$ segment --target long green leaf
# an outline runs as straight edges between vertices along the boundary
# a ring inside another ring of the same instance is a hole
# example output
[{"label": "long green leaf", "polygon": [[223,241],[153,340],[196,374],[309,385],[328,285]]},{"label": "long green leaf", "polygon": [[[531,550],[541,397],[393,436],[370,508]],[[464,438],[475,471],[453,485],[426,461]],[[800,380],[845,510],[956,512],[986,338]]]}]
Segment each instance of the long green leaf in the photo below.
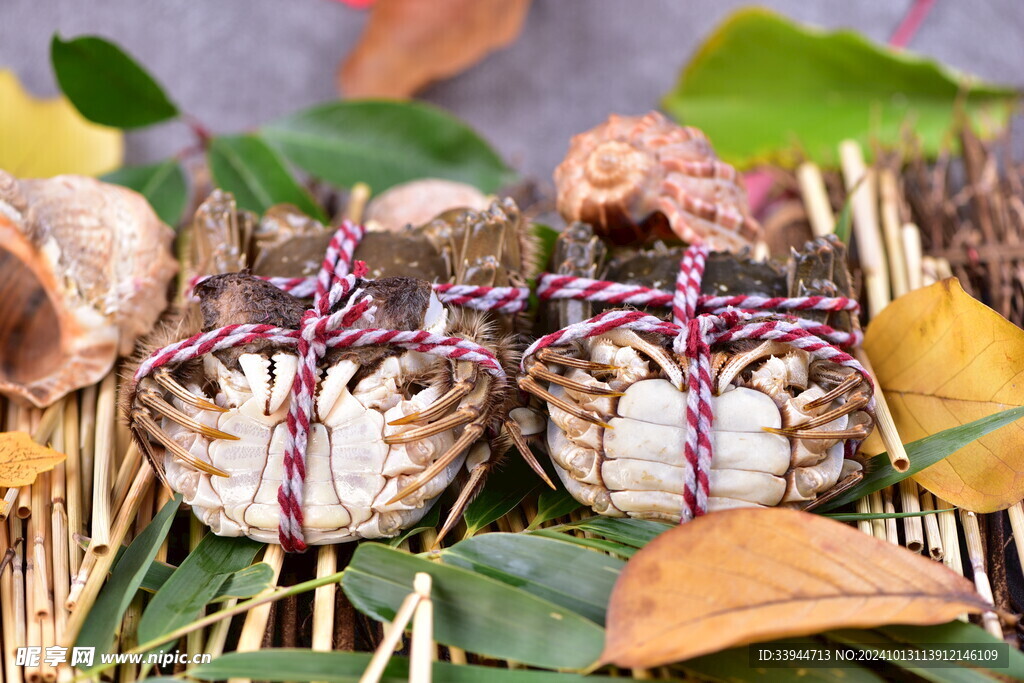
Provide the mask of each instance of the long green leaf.
[{"label": "long green leaf", "polygon": [[123,128],[141,127],[170,119],[178,115],[177,107],[171,102],[159,84],[126,53],[116,45],[100,37],[86,36],[64,41],[56,33],[51,40],[51,60],[61,90],[84,117],[99,124]]},{"label": "long green leaf", "polygon": [[444,561],[502,581],[584,616],[598,624],[604,625],[608,600],[613,586],[625,564],[622,560],[578,546],[529,534],[488,533],[462,541],[442,551]]},{"label": "long green leaf", "polygon": [[[273,576],[273,569],[268,565],[262,562],[253,565],[229,575],[212,600],[212,602],[218,602],[233,598],[248,598],[253,596],[270,586]],[[166,563],[153,561],[147,569],[139,589],[155,594],[170,578],[178,567]],[[119,557],[124,551],[123,547],[119,552]]]},{"label": "long green leaf", "polygon": [[836,521],[848,522],[855,521],[867,521],[879,519],[898,519],[914,517],[921,517],[942,512],[953,511],[954,507],[945,509],[900,513],[838,513],[824,514],[823,516],[827,517]]},{"label": "long green leaf", "polygon": [[283,203],[293,204],[305,213],[321,221],[327,221],[324,212],[294,178],[279,155],[257,135],[237,135],[233,136],[218,136],[211,141],[207,155],[214,181],[219,187],[233,193],[239,207],[262,214],[274,204]]},{"label": "long green leaf", "polygon": [[337,185],[349,187],[358,182],[366,182],[377,193],[397,184],[418,178],[437,177],[461,181],[475,185],[485,192],[492,192],[513,178],[511,172],[494,150],[465,124],[442,110],[422,103],[377,100],[328,102],[291,115],[265,126],[263,132],[266,138],[281,150],[288,159],[315,176]]},{"label": "long green leaf", "polygon": [[568,527],[584,530],[601,536],[607,539],[628,545],[637,548],[642,548],[660,534],[674,527],[666,523],[628,518],[616,518],[596,516],[569,524]]},{"label": "long green leaf", "polygon": [[512,455],[504,466],[489,477],[483,490],[466,508],[463,517],[467,527],[464,537],[471,537],[487,526],[517,507],[522,500],[544,484],[519,456],[513,450]]},{"label": "long green leaf", "polygon": [[875,456],[868,462],[864,478],[856,485],[815,511],[828,511],[857,500],[871,493],[892,485],[934,464],[972,442],[993,431],[1007,425],[1024,416],[1024,406],[999,412],[972,422],[942,431],[909,444],[905,448],[911,464],[909,470],[902,473],[893,469],[885,453]]},{"label": "long green leaf", "polygon": [[529,532],[529,535],[537,536],[596,550],[627,558],[636,553],[637,549],[631,546],[607,540],[591,538],[581,538],[568,533],[557,531],[550,529],[539,529]]},{"label": "long green leaf", "polygon": [[413,589],[413,579],[417,572],[428,572],[433,580],[431,597],[434,609],[435,638],[438,642],[499,659],[509,659],[538,667],[582,669],[594,664],[601,652],[604,638],[604,630],[583,616],[499,581],[468,570],[431,561],[377,544],[367,543],[358,547],[342,581],[344,592],[355,607],[372,618],[382,621],[392,621],[400,604]]},{"label": "long green leaf", "polygon": [[86,619],[75,644],[79,647],[93,647],[98,652],[110,652],[115,632],[124,613],[139,587],[148,568],[155,557],[169,530],[182,499],[181,494],[176,494],[157,514],[154,518],[129,546],[115,566],[110,579],[100,593]]},{"label": "long green leaf", "polygon": [[[147,642],[186,624],[194,620],[204,607],[215,598],[223,585],[234,572],[242,570],[251,565],[257,553],[264,545],[246,538],[223,537],[210,533],[205,536],[154,596],[143,614],[138,627],[138,641]],[[170,648],[169,644],[157,649],[162,652]]]},{"label": "long green leaf", "polygon": [[800,151],[815,162],[834,164],[838,141],[854,137],[870,150],[871,144],[898,145],[905,125],[911,123],[925,153],[934,155],[942,146],[953,121],[958,99],[977,124],[990,120],[1005,127],[1015,90],[982,84],[950,72],[933,61],[880,46],[851,31],[824,32],[803,27],[767,10],[742,9],[725,20],[695,53],[676,87],[662,99],[664,108],[679,120],[705,130],[720,156],[731,163],[747,166],[767,161],[794,163]]},{"label": "long green leaf", "polygon": [[531,530],[539,528],[543,523],[566,515],[580,508],[582,504],[577,501],[561,486],[556,490],[546,489],[538,496],[537,512],[527,528]]},{"label": "long green leaf", "polygon": [[440,501],[437,501],[427,514],[415,525],[411,528],[406,530],[397,536],[387,541],[387,545],[397,548],[403,542],[408,539],[416,536],[429,529],[436,528],[440,522]]},{"label": "long green leaf", "polygon": [[[223,655],[209,663],[196,666],[187,672],[190,677],[211,681],[238,678],[291,682],[324,681],[328,683],[356,683],[369,664],[371,654],[343,652],[319,652],[297,649],[269,649],[256,652],[236,652]],[[433,662],[432,679],[444,683],[614,683],[634,679],[621,677],[585,676],[569,673],[561,673],[469,665],[456,665],[445,662]],[[381,679],[384,683],[406,683],[409,679],[409,660],[403,657],[392,657]]]},{"label": "long green leaf", "polygon": [[160,219],[172,227],[178,227],[188,199],[188,189],[185,175],[178,161],[172,158],[155,164],[143,166],[125,167],[104,175],[101,179],[107,182],[114,183],[137,191],[147,199]]}]

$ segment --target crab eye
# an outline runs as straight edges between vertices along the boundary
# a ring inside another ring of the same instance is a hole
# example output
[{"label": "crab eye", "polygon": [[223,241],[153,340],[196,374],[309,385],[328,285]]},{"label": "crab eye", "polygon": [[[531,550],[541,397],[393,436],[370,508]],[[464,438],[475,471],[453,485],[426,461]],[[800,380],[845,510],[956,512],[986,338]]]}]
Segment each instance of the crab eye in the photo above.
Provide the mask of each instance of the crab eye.
[{"label": "crab eye", "polygon": [[437,296],[435,292],[431,291],[429,297],[429,301],[423,322],[423,328],[429,331],[434,332],[443,327],[446,321],[447,313],[443,305]]}]

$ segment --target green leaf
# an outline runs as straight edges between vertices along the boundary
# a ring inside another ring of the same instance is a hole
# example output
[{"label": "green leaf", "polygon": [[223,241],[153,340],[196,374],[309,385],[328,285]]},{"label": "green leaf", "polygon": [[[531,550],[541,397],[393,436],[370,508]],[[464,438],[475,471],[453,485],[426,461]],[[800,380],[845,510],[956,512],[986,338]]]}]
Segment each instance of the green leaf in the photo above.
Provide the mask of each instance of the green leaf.
[{"label": "green leaf", "polygon": [[613,586],[625,564],[622,560],[578,546],[551,539],[525,534],[489,533],[462,541],[442,551],[443,561],[504,582],[584,616],[598,624],[604,625],[608,600]]},{"label": "green leaf", "polygon": [[1015,91],[959,76],[928,59],[882,47],[851,31],[824,32],[804,27],[766,10],[749,8],[733,13],[699,48],[683,72],[676,88],[665,96],[661,104],[675,119],[705,130],[722,159],[743,167],[765,162],[794,164],[800,152],[818,163],[835,165],[839,141],[853,137],[869,150],[874,142],[892,146],[899,144],[904,126],[911,124],[926,154],[934,156],[943,144],[960,103],[978,124],[993,122],[998,130],[1006,125]]},{"label": "green leaf", "polygon": [[336,185],[347,187],[364,181],[377,193],[402,182],[427,177],[447,178],[472,184],[486,192],[492,192],[512,180],[512,172],[489,145],[465,124],[442,110],[423,103],[376,100],[329,102],[291,115],[263,127],[264,136],[282,151],[287,158],[313,175]]},{"label": "green leaf", "polygon": [[[153,597],[143,614],[138,626],[138,642],[147,642],[193,621],[205,606],[214,599],[225,582],[232,574],[251,565],[257,553],[264,545],[246,538],[221,537],[211,533],[206,535]],[[170,648],[169,644],[156,650],[162,652]]]},{"label": "green leaf", "polygon": [[892,485],[932,465],[979,438],[1024,416],[1024,406],[1002,411],[969,423],[948,429],[908,444],[905,448],[911,464],[906,472],[898,472],[892,467],[885,453],[872,457],[865,468],[865,477],[856,485],[814,511],[827,511],[855,501],[871,493]]},{"label": "green leaf", "polygon": [[529,532],[529,535],[541,537],[613,554],[625,558],[631,557],[637,551],[635,547],[601,539],[583,538],[550,529],[539,529]]},{"label": "green leaf", "polygon": [[432,598],[435,626],[434,636],[438,642],[499,659],[508,659],[539,667],[581,669],[593,665],[602,651],[604,630],[583,616],[499,581],[461,568],[438,563],[374,543],[364,543],[358,547],[342,581],[344,592],[355,607],[365,614],[380,621],[392,621],[400,604],[413,589],[414,574],[427,571],[433,579]]},{"label": "green leaf", "polygon": [[546,488],[538,497],[537,512],[533,519],[529,522],[528,530],[533,530],[538,528],[545,522],[567,515],[583,506],[576,501],[564,488],[560,487],[554,490]]},{"label": "green leaf", "polygon": [[146,198],[162,221],[173,227],[178,227],[188,199],[188,191],[185,173],[177,160],[172,158],[152,165],[125,167],[102,176],[102,180],[124,186],[139,192]]},{"label": "green leaf", "polygon": [[139,587],[148,568],[153,561],[169,530],[182,499],[181,494],[176,494],[159,512],[129,546],[115,566],[108,582],[103,588],[88,615],[75,643],[79,647],[94,647],[100,653],[111,651],[115,630],[120,624],[124,613]]},{"label": "green leaf", "polygon": [[273,585],[273,568],[268,564],[261,562],[228,575],[211,602],[220,602],[235,598],[250,598],[254,596]]},{"label": "green leaf", "polygon": [[207,155],[214,181],[217,186],[234,194],[237,204],[242,208],[261,214],[275,204],[283,203],[293,204],[305,213],[325,223],[327,219],[324,212],[292,176],[281,157],[259,135],[237,135],[233,136],[220,136],[213,138],[207,151]]},{"label": "green leaf", "polygon": [[657,536],[674,527],[666,523],[628,518],[616,518],[595,516],[565,526],[590,532],[611,540],[636,548],[642,548]]},{"label": "green leaf", "polygon": [[60,88],[83,116],[96,123],[122,128],[134,128],[150,125],[176,117],[179,113],[177,108],[168,98],[160,86],[135,60],[116,45],[100,37],[86,36],[65,41],[55,33],[51,42],[51,60]]},{"label": "green leaf", "polygon": [[844,513],[824,514],[824,516],[834,520],[842,522],[867,521],[879,519],[899,519],[911,517],[920,517],[933,514],[940,512],[954,511],[955,507],[947,509],[900,513]]},{"label": "green leaf", "polygon": [[419,534],[426,530],[436,528],[440,522],[440,505],[436,501],[430,510],[416,525],[393,538],[387,541],[387,545],[391,547],[397,548],[402,542]]},{"label": "green leaf", "polygon": [[466,507],[463,518],[467,526],[465,537],[471,537],[487,526],[517,507],[524,498],[544,484],[514,450],[505,467],[491,474],[482,492]]},{"label": "green leaf", "polygon": [[[203,680],[250,679],[291,682],[324,681],[328,683],[357,683],[368,665],[372,655],[367,653],[335,652],[320,652],[298,649],[267,649],[255,652],[235,652],[223,655],[206,664],[199,665],[187,671],[189,676]],[[470,665],[456,665],[445,662],[433,662],[432,680],[448,683],[480,683],[484,682],[505,683],[616,683],[633,678],[595,676]],[[382,683],[406,683],[409,679],[409,660],[403,657],[392,657],[381,679]]]}]

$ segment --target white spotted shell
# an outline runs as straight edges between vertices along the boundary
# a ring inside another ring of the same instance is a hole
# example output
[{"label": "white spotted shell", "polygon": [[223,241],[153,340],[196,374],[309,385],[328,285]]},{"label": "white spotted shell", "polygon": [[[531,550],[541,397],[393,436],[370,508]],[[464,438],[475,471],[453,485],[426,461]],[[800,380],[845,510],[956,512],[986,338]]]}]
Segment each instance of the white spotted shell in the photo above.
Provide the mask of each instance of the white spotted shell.
[{"label": "white spotted shell", "polygon": [[717,158],[708,139],[698,128],[677,126],[656,111],[642,116],[610,116],[606,122],[573,137],[566,157],[554,172],[558,209],[567,221],[582,221],[593,225],[598,233],[616,243],[632,243],[645,238],[651,229],[646,222],[660,214],[677,237],[688,243],[705,243],[715,250],[737,251],[753,243],[760,235],[760,226],[749,214],[746,192],[735,169]]},{"label": "white spotted shell", "polygon": [[131,353],[136,339],[149,331],[167,305],[167,288],[178,267],[171,250],[173,231],[158,218],[146,200],[136,192],[87,177],[66,175],[47,179],[18,179],[0,170],[0,393],[43,408],[71,391],[96,382],[109,372],[118,356]]}]

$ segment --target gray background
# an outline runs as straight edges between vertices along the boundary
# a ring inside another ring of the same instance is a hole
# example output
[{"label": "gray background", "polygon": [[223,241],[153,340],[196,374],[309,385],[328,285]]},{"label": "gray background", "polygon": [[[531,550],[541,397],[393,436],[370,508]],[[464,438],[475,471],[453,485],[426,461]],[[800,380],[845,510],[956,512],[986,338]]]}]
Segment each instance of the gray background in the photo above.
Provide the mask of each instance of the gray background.
[{"label": "gray background", "polygon": [[[31,91],[45,96],[57,92],[48,59],[49,37],[56,30],[66,37],[96,33],[116,41],[133,54],[161,81],[182,109],[196,116],[215,132],[238,132],[299,108],[335,97],[335,67],[354,45],[368,15],[331,0],[0,0],[0,66],[12,67]],[[547,179],[564,152],[570,136],[603,120],[609,112],[641,113],[656,106],[703,37],[733,9],[751,3],[738,0],[535,0],[522,35],[513,46],[490,56],[468,72],[428,88],[421,96],[458,114],[485,135],[516,168]],[[1024,0],[939,0],[909,47],[988,80],[1024,88]],[[851,27],[880,42],[887,41],[913,0],[776,0],[760,3],[796,19],[829,28]],[[130,164],[154,161],[180,150],[192,140],[186,128],[177,121],[128,135],[127,157]]]}]

